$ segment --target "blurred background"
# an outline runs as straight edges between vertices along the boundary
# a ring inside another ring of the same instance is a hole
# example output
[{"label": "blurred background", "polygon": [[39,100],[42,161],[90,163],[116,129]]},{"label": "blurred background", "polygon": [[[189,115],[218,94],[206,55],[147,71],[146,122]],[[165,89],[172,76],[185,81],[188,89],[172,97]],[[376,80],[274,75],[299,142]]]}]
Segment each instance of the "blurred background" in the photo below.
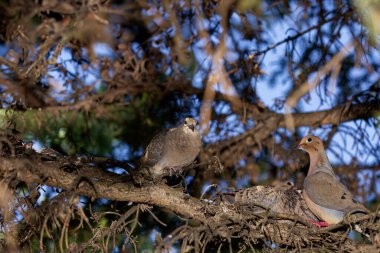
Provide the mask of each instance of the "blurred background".
[{"label": "blurred background", "polygon": [[[199,197],[210,184],[218,184],[217,188],[209,190],[206,195],[210,197],[221,191],[257,185],[274,185],[287,180],[301,186],[308,168],[308,156],[300,151],[291,151],[305,134],[312,133],[324,139],[328,156],[340,178],[368,208],[375,210],[380,201],[380,134],[379,130],[380,68],[379,38],[380,28],[380,6],[378,1],[291,1],[273,0],[179,1],[67,0],[40,1],[0,0],[0,132],[3,136],[12,133],[26,141],[32,141],[36,151],[49,147],[66,156],[97,156],[113,158],[124,162],[132,168],[138,167],[138,160],[152,137],[163,129],[180,124],[184,118],[190,116],[198,120],[203,139],[203,146],[198,161],[200,165],[186,177],[188,191],[191,196]],[[143,225],[136,230],[138,249],[150,251],[157,237],[163,237],[183,222],[175,216],[154,208],[155,214],[169,226],[163,228],[149,214],[139,222]],[[80,202],[84,211],[126,211],[129,204],[108,200],[93,200],[82,197]],[[85,228],[70,232],[69,239],[79,242],[91,239],[91,230]],[[43,185],[37,206],[58,195],[57,190]],[[116,216],[110,215],[91,221],[101,227],[108,227]],[[133,249],[121,235],[112,251]],[[46,237],[43,242],[47,249],[55,250],[54,239]],[[38,249],[39,237],[30,240],[32,249]],[[107,168],[117,173],[127,174],[122,168]],[[24,217],[19,213],[17,219],[21,223]],[[221,163],[210,163],[216,159]]]}]

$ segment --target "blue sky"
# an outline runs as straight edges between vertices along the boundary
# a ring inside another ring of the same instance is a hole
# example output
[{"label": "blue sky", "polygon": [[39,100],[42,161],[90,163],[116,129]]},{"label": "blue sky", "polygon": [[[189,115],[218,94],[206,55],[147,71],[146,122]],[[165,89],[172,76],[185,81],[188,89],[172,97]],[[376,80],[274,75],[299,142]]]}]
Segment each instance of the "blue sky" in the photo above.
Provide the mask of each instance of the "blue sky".
[{"label": "blue sky", "polygon": [[[277,62],[284,56],[286,49],[286,44],[282,44],[272,50],[268,51],[264,58],[259,58],[262,60],[261,69],[266,73],[259,77],[256,84],[252,79],[252,85],[256,85],[256,90],[259,97],[264,104],[270,108],[280,113],[284,113],[284,109],[278,109],[273,106],[276,99],[284,99],[292,86],[291,80],[286,70],[277,80],[281,83],[272,84],[271,81],[272,76],[278,71],[278,66]],[[266,33],[267,39],[273,43],[281,41],[287,37],[295,34],[294,30],[299,25],[294,21],[298,19],[289,18],[285,21],[281,22],[272,22]],[[298,107],[300,111],[307,112],[329,109],[334,102],[334,94],[339,92],[339,88],[332,82],[328,90],[331,92],[331,103],[321,103],[320,98],[317,92],[318,87],[310,92],[310,100],[306,101],[301,98]],[[205,41],[201,40],[192,47],[194,55],[200,67],[193,77],[193,85],[198,88],[202,87],[202,82],[204,78],[204,70],[208,70],[211,64],[212,58],[206,54],[204,49]],[[58,60],[72,73],[78,72],[85,83],[95,85],[95,88],[100,85],[99,76],[96,69],[84,72],[71,61],[71,55],[64,49]],[[335,152],[329,152],[329,156],[332,162],[337,163],[349,163],[352,157],[347,153],[341,153],[339,156],[339,149],[338,145],[344,145],[347,147],[352,147],[354,143],[352,138],[343,136],[338,134],[334,136],[335,146]],[[99,43],[94,45],[94,50],[98,57],[107,57],[112,61],[114,54],[111,48],[106,43]],[[63,77],[59,70],[49,70],[49,77],[52,84],[53,82],[58,93],[61,89],[59,88],[64,84]],[[233,44],[231,38],[227,36],[226,43],[231,52],[225,56],[226,61],[233,62],[238,59],[236,54],[233,49]],[[232,33],[239,42],[239,48],[246,48],[254,50],[252,42],[242,39],[241,35],[236,31]],[[370,156],[358,156],[359,163],[366,164],[379,161],[377,157],[369,155]],[[379,140],[379,135],[378,130],[373,127],[367,127],[369,135],[374,136],[373,140],[375,147]],[[353,39],[348,31],[343,30],[340,40],[343,46]],[[209,135],[205,136],[205,140],[211,141],[219,138],[211,132]],[[240,18],[236,15],[232,15],[231,23],[239,24]],[[238,115],[232,115],[227,119],[231,122],[237,123]],[[211,19],[211,21],[205,20],[203,24],[206,28],[211,22],[218,22],[220,19]],[[313,132],[324,138],[327,132],[318,130]],[[219,42],[219,37],[211,36],[211,40],[217,45]],[[294,12],[294,17],[301,15],[302,9],[296,9]],[[234,125],[235,132],[230,132],[229,135],[235,135],[239,133],[238,128]],[[305,134],[309,132],[309,128],[305,127],[301,129]],[[220,107],[220,110],[228,111],[229,107]],[[221,88],[217,87],[218,92],[224,92]],[[297,29],[302,29],[306,25],[301,25]],[[126,152],[116,151],[116,154],[121,154]],[[345,123],[350,126],[354,126],[354,123]],[[308,24],[306,27],[312,26],[314,24]],[[241,124],[241,131],[243,131],[243,125]],[[363,89],[368,88],[363,84]],[[360,74],[360,68],[356,71]],[[375,75],[373,79],[378,78]]]}]

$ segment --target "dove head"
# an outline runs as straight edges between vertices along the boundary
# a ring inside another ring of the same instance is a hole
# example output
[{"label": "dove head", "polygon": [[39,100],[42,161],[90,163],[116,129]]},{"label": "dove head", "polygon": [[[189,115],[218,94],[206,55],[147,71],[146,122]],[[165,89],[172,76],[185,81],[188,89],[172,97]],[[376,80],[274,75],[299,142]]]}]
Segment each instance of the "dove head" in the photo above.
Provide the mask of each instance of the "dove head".
[{"label": "dove head", "polygon": [[297,147],[297,148],[305,151],[309,154],[310,158],[310,163],[308,175],[314,173],[315,171],[322,170],[326,170],[325,172],[333,174],[331,166],[326,155],[322,140],[319,138],[315,136],[310,135],[306,135],[301,141]]},{"label": "dove head", "polygon": [[311,135],[306,135],[308,136],[303,137],[301,141],[297,147],[296,148],[306,151],[311,156],[314,154],[323,154],[325,153],[323,143],[321,139],[315,136]]},{"label": "dove head", "polygon": [[184,124],[184,128],[185,132],[189,131],[194,132],[195,130],[195,129],[197,122],[194,118],[185,118]]}]

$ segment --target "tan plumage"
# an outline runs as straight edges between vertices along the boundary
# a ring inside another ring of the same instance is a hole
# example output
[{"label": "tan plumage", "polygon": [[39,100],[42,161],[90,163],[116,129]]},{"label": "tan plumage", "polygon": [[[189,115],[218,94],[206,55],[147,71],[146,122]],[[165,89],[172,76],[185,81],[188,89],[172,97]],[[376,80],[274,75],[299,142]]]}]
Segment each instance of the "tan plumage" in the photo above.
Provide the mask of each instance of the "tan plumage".
[{"label": "tan plumage", "polygon": [[369,212],[364,206],[354,199],[351,193],[336,177],[336,176],[327,157],[322,141],[317,136],[308,135],[303,138],[297,147],[307,152],[310,157],[310,164],[307,176],[304,182],[303,196],[307,205],[314,214],[322,220],[330,224],[335,224],[340,222],[346,214],[361,214]]}]

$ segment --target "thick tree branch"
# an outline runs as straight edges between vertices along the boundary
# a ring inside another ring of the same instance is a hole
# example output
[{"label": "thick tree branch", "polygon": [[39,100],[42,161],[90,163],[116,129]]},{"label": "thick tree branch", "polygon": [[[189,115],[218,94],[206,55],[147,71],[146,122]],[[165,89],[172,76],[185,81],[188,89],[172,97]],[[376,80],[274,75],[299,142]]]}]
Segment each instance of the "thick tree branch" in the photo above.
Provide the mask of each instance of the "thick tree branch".
[{"label": "thick tree branch", "polygon": [[94,167],[84,166],[80,166],[80,168],[75,168],[69,172],[65,167],[69,165],[64,161],[38,162],[25,158],[1,158],[0,161],[1,172],[7,174],[13,171],[17,171],[18,180],[30,183],[37,183],[44,184],[70,191],[74,191],[78,194],[84,195],[89,197],[104,198],[121,201],[127,201],[151,204],[167,208],[175,212],[200,221],[204,222],[208,219],[201,211],[206,206],[201,202],[193,198],[189,197],[182,192],[163,184],[140,187],[134,186],[133,182],[129,180],[124,181],[123,176],[101,170]]},{"label": "thick tree branch", "polygon": [[[291,214],[284,214],[273,212],[272,207],[277,211],[275,206],[280,200],[271,199],[271,195],[260,195],[263,199],[257,199],[258,207],[262,208],[271,203],[271,210],[257,212],[251,207],[235,206],[223,201],[219,204],[208,204],[203,201],[189,196],[180,191],[163,184],[153,184],[141,187],[137,186],[132,182],[119,175],[102,170],[95,167],[82,164],[80,160],[71,160],[65,157],[59,158],[55,161],[43,161],[39,159],[39,154],[33,153],[26,157],[0,157],[0,172],[4,181],[16,180],[25,182],[30,185],[37,184],[44,184],[56,187],[82,195],[95,198],[103,198],[120,201],[128,201],[138,203],[144,203],[166,209],[188,219],[195,221],[205,230],[224,240],[237,236],[265,240],[270,237],[273,242],[294,247],[302,245],[312,245],[323,244],[325,236],[331,236],[334,241],[343,235],[339,232],[335,234],[328,231],[322,233],[310,226],[304,218]],[[343,243],[347,249],[353,249],[358,246],[352,241],[348,239]],[[261,234],[262,228],[266,232]],[[378,217],[375,215],[368,218]]]}]

